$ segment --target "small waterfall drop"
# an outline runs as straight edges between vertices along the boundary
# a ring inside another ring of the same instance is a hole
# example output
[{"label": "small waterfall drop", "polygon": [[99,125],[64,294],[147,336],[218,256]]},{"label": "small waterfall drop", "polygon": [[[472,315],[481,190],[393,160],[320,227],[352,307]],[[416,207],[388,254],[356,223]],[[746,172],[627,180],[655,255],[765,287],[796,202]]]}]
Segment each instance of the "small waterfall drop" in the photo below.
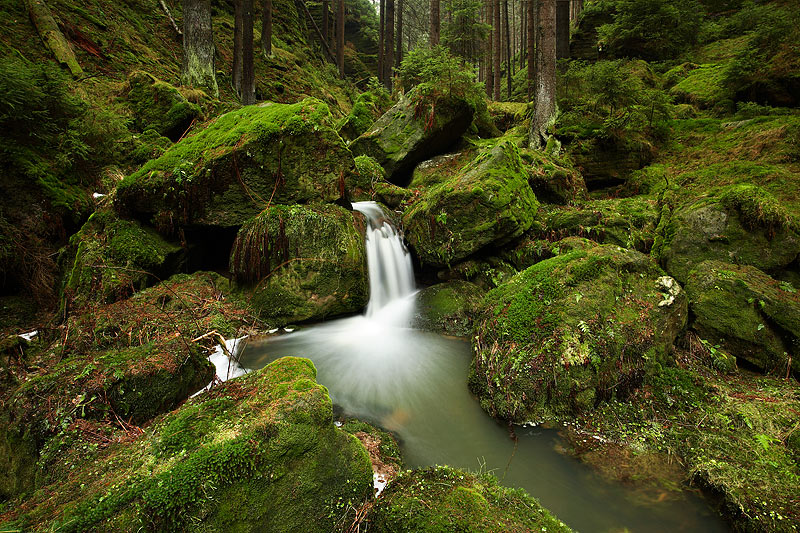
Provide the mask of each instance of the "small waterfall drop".
[{"label": "small waterfall drop", "polygon": [[370,297],[366,311],[366,318],[400,327],[408,326],[412,313],[415,289],[414,273],[409,253],[402,241],[401,235],[388,219],[382,208],[375,201],[355,202],[352,207],[366,216],[367,220],[366,244],[370,290]]}]

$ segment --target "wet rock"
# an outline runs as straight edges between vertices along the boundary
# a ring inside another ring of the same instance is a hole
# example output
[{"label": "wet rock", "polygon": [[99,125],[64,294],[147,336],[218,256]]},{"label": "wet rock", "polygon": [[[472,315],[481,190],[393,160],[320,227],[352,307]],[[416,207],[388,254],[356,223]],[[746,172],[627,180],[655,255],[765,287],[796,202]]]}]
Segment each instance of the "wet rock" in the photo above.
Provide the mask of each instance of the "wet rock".
[{"label": "wet rock", "polygon": [[464,281],[452,281],[428,287],[420,291],[417,296],[415,312],[415,327],[422,329],[457,336],[470,336],[473,326],[473,319],[477,314],[484,292],[481,288],[472,283]]},{"label": "wet rock", "polygon": [[493,415],[515,421],[540,420],[592,410],[602,401],[625,398],[642,383],[644,376],[670,361],[673,341],[686,324],[688,314],[686,294],[645,254],[611,245],[599,245],[589,249],[577,249],[537,263],[486,295],[473,342],[476,355],[470,375],[470,387],[478,396],[483,407]]},{"label": "wet rock", "polygon": [[402,186],[407,185],[410,180],[412,171],[417,164],[435,155],[448,151],[465,132],[472,122],[475,110],[467,101],[456,97],[440,97],[433,104],[412,91],[375,122],[369,130],[348,145],[354,155],[367,155],[372,157],[385,169],[388,181]]},{"label": "wet rock", "polygon": [[200,107],[196,104],[189,102],[180,92],[177,88],[168,83],[159,80],[148,73],[141,71],[136,71],[129,76],[127,87],[126,100],[132,109],[134,117],[134,126],[139,132],[151,129],[176,142],[188,129],[192,123],[201,113]]},{"label": "wet rock", "polygon": [[312,201],[332,202],[345,195],[345,183],[354,168],[353,159],[336,131],[327,105],[312,97],[295,104],[274,104],[246,107],[223,115],[205,129],[180,141],[158,158],[147,163],[140,170],[124,179],[117,188],[116,207],[166,232],[185,225],[235,227],[261,212],[269,204],[292,204]]},{"label": "wet rock", "polygon": [[735,265],[718,261],[704,261],[690,272],[686,285],[686,291],[689,296],[692,315],[692,326],[702,338],[729,354],[746,361],[764,371],[784,375],[789,371],[800,372],[800,360],[791,358],[800,346],[800,297],[796,288],[792,284],[775,280],[754,267]]},{"label": "wet rock", "polygon": [[518,149],[512,141],[502,140],[482,151],[453,176],[421,191],[404,213],[403,220],[407,238],[423,264],[435,267],[443,267],[460,261],[487,246],[500,246],[521,235],[531,226],[538,210],[538,202],[527,182],[527,177],[520,160]]},{"label": "wet rock", "polygon": [[231,269],[239,282],[252,287],[251,305],[272,327],[357,312],[366,306],[369,294],[368,275],[363,230],[355,226],[364,224],[363,219],[335,205],[296,206],[273,206],[245,224],[239,232],[231,253]]}]

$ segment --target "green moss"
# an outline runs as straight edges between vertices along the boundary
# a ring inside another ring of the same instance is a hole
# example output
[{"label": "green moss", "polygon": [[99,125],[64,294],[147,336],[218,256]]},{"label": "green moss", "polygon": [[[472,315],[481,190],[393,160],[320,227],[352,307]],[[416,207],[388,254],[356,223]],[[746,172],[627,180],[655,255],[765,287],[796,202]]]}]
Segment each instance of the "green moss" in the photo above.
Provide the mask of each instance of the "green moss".
[{"label": "green moss", "polygon": [[335,205],[306,207],[298,206],[273,206],[244,225],[238,235],[231,253],[231,269],[240,282],[255,286],[253,290],[252,303],[264,319],[276,326],[357,311],[365,306],[368,298],[367,267],[363,236],[356,228],[353,216],[345,210]]},{"label": "green moss", "polygon": [[206,128],[174,145],[159,158],[149,162],[137,172],[125,178],[117,188],[117,201],[121,208],[142,218],[150,218],[159,226],[171,227],[187,222],[234,226],[261,212],[270,203],[291,203],[311,201],[333,201],[344,195],[344,176],[352,172],[353,162],[341,139],[334,130],[329,108],[317,99],[307,99],[294,105],[250,106],[221,116]]},{"label": "green moss", "polygon": [[133,73],[129,76],[127,93],[125,97],[133,112],[134,118],[134,126],[140,131],[151,129],[173,140],[177,140],[187,131],[194,120],[200,117],[201,111],[198,105],[187,101],[177,88],[168,83],[159,80],[145,72],[139,71]]},{"label": "green moss", "polygon": [[81,474],[72,481],[57,480],[59,491],[43,490],[34,495],[24,510],[18,509],[0,516],[2,525],[40,532],[54,527],[66,531],[81,531],[109,524],[124,530],[142,527],[167,531],[195,530],[200,523],[203,531],[256,531],[266,527],[278,531],[331,531],[351,506],[361,503],[372,491],[372,474],[366,450],[355,438],[333,427],[331,402],[324,387],[314,384],[315,369],[308,359],[284,358],[259,371],[229,382],[156,421],[133,442],[85,452],[79,440],[67,445],[60,453]]},{"label": "green moss", "polygon": [[466,337],[472,332],[473,318],[477,312],[484,292],[477,286],[469,282],[463,281],[451,281],[426,288],[419,292],[415,309],[416,315],[416,327],[423,329],[435,331],[447,334]]},{"label": "green moss", "polygon": [[480,476],[443,466],[421,470],[404,472],[392,480],[367,517],[370,529],[379,532],[437,532],[462,531],[489,532],[512,531],[571,531],[567,526],[555,518],[534,499],[523,491],[510,489],[500,486],[495,478],[487,475]]}]

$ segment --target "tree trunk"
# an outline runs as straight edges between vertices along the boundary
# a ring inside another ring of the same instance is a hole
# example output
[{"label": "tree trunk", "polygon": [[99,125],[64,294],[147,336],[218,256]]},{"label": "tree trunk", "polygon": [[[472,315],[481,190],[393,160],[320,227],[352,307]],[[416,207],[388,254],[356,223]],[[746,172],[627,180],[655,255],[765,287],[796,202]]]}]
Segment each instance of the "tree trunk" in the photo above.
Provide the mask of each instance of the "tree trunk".
[{"label": "tree trunk", "polygon": [[73,77],[77,78],[83,75],[83,71],[79,64],[69,43],[61,32],[46,3],[42,0],[26,0],[29,15],[41,38],[53,54],[58,62],[68,67]]},{"label": "tree trunk", "polygon": [[345,74],[344,69],[344,30],[345,8],[344,0],[339,0],[338,4],[336,25],[337,49],[337,64],[341,75],[343,78]]},{"label": "tree trunk", "polygon": [[527,28],[527,66],[528,100],[532,99],[535,74],[535,37],[537,32],[536,25],[536,21],[537,5],[536,0],[527,0],[527,18],[526,22]]},{"label": "tree trunk", "polygon": [[438,45],[440,41],[440,0],[430,0],[430,43],[431,47]]},{"label": "tree trunk", "polygon": [[378,79],[382,84],[384,81],[384,62],[385,58],[384,56],[385,50],[384,46],[385,36],[385,0],[380,0],[379,5],[379,40],[378,63]]},{"label": "tree trunk", "polygon": [[243,0],[234,0],[234,39],[233,54],[232,77],[232,86],[237,96],[241,97],[242,73],[243,32],[243,22],[242,18],[243,12]]},{"label": "tree trunk", "polygon": [[556,112],[555,90],[556,86],[556,0],[539,0],[538,19],[538,31],[539,35],[537,53],[536,89],[534,114],[530,126],[529,145],[531,149],[541,149],[547,144],[548,130],[555,118]]},{"label": "tree trunk", "polygon": [[394,60],[394,15],[395,7],[394,0],[386,0],[386,14],[385,21],[386,33],[384,41],[385,45],[385,54],[384,61],[385,77],[384,82],[387,88],[391,91],[392,87],[392,80]]},{"label": "tree trunk", "polygon": [[569,58],[570,24],[570,0],[557,0],[556,5],[556,55],[557,59]]},{"label": "tree trunk", "polygon": [[487,98],[491,98],[493,94],[494,78],[494,61],[493,46],[495,27],[492,25],[493,21],[493,4],[494,0],[485,0],[486,23],[491,27],[487,38],[485,59],[487,64],[486,69],[486,81],[485,83]]},{"label": "tree trunk", "polygon": [[398,7],[396,16],[397,20],[397,33],[396,44],[395,67],[399,68],[401,61],[402,63],[403,49],[403,13],[405,0],[398,0]]},{"label": "tree trunk", "polygon": [[494,55],[493,68],[494,72],[493,89],[493,99],[498,102],[501,98],[501,59],[502,53],[501,34],[502,32],[500,18],[500,0],[493,0],[493,45]]},{"label": "tree trunk", "polygon": [[[269,58],[272,53],[272,46],[271,42],[272,30],[272,0],[264,0],[262,16],[262,33],[261,38],[262,50],[265,58]],[[325,8],[327,12],[327,4]]]},{"label": "tree trunk", "polygon": [[215,50],[213,40],[211,9],[211,0],[183,0],[183,58],[181,83],[187,86],[201,88],[214,98],[219,98],[219,91],[216,79],[215,60]]},{"label": "tree trunk", "polygon": [[251,105],[255,103],[254,49],[254,41],[253,37],[254,23],[254,19],[253,0],[242,0],[242,70],[241,93],[241,100],[243,105]]},{"label": "tree trunk", "polygon": [[330,16],[329,18],[330,0],[323,0],[322,5],[322,33],[325,43],[330,43]]},{"label": "tree trunk", "polygon": [[512,85],[512,67],[511,44],[511,34],[509,22],[508,0],[504,0],[503,7],[505,21],[506,35],[506,64],[507,86],[507,99],[511,101]]},{"label": "tree trunk", "polygon": [[527,33],[528,27],[527,22],[528,0],[522,0],[520,10],[521,8],[521,15],[520,19],[521,27],[520,54],[520,70],[525,68],[527,52]]}]

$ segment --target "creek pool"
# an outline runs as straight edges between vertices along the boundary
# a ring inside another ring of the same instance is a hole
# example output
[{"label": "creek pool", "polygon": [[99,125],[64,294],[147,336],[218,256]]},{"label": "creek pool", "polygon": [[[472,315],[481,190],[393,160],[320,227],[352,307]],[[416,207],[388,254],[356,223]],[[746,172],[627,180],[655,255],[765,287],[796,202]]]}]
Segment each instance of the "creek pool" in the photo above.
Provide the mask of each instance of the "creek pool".
[{"label": "creek pool", "polygon": [[334,403],[345,415],[360,418],[392,431],[397,435],[407,467],[413,468],[444,464],[473,471],[491,471],[506,486],[523,488],[568,525],[581,532],[721,532],[730,530],[698,494],[688,490],[678,494],[638,490],[602,479],[589,467],[559,452],[563,443],[555,430],[535,427],[516,427],[517,443],[511,439],[507,428],[488,416],[470,393],[466,384],[471,352],[468,342],[356,316],[309,327],[297,332],[250,342],[243,352],[240,363],[246,368],[258,369],[283,356],[300,356],[312,359],[318,371],[318,382],[327,387]]}]

